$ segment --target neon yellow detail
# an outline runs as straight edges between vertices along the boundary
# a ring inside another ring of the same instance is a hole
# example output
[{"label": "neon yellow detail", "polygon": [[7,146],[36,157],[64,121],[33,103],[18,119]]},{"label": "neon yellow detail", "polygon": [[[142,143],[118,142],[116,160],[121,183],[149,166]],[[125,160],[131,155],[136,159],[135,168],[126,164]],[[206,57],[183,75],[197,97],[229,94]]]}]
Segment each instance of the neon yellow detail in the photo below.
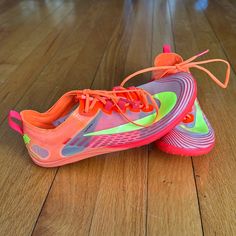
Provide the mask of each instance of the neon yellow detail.
[{"label": "neon yellow detail", "polygon": [[195,99],[194,107],[195,105],[196,111],[195,123],[194,127],[188,127],[184,125],[180,125],[181,129],[182,127],[183,129],[193,133],[197,133],[206,134],[209,132],[209,129],[207,124],[205,120],[201,109],[197,101]]},{"label": "neon yellow detail", "polygon": [[24,133],[23,138],[25,144],[29,144],[31,139],[29,137],[26,133],[25,135]]},{"label": "neon yellow detail", "polygon": [[[162,92],[158,94],[153,95],[153,97],[160,100],[161,104],[160,108],[158,111],[158,121],[168,114],[173,108],[175,105],[177,101],[177,97],[175,93],[173,92],[167,91],[169,92]],[[119,126],[107,129],[84,134],[84,136],[91,136],[109,134],[114,134],[132,131],[141,129],[144,127],[140,127],[131,123],[127,123]],[[150,123],[155,117],[157,113],[153,113],[153,114],[147,116],[143,118],[134,121],[137,123],[142,125],[146,125]]]}]

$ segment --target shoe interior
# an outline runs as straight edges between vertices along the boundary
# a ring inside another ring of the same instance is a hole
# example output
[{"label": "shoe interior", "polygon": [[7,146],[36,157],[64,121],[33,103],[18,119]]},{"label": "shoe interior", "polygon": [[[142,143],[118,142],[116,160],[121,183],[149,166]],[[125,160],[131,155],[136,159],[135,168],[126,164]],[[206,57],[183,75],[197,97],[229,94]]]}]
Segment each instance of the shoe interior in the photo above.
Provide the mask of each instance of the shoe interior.
[{"label": "shoe interior", "polygon": [[46,112],[42,113],[32,110],[25,110],[21,112],[24,122],[28,123],[39,128],[46,129],[53,129],[55,128],[64,122],[74,110],[78,107],[79,103],[77,99],[75,99],[75,96],[67,96],[61,98]]}]

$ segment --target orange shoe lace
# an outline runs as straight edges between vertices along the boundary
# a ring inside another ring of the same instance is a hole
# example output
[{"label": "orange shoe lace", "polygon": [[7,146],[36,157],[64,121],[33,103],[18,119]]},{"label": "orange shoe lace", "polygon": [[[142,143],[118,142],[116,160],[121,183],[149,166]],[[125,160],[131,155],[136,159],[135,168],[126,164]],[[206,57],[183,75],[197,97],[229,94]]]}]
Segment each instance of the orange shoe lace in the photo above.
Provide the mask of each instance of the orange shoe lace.
[{"label": "orange shoe lace", "polygon": [[[107,112],[105,107],[108,104],[112,105],[109,110],[116,108],[119,113],[128,121],[133,124],[142,127],[147,127],[151,125],[157,121],[158,117],[158,107],[156,102],[152,95],[146,91],[140,88],[133,87],[128,89],[122,88],[124,87],[120,87],[112,91],[96,90],[91,90],[89,89],[73,91],[69,94],[76,95],[76,97],[80,102],[79,110],[80,114],[87,115],[95,114],[99,108]],[[133,121],[125,114],[126,108],[131,108],[129,109],[135,108],[133,110],[137,112],[141,110],[146,111],[150,111],[154,109],[156,110],[156,116],[153,121],[152,121],[147,125],[142,125],[137,123]],[[149,105],[148,97],[152,103]]]},{"label": "orange shoe lace", "polygon": [[[124,86],[127,81],[136,76],[147,72],[162,70],[165,70],[161,76],[160,77],[160,78],[170,73],[175,73],[183,71],[187,71],[191,68],[196,68],[200,70],[205,72],[216,84],[223,88],[226,88],[228,84],[230,76],[230,64],[226,61],[222,59],[213,59],[200,61],[194,62],[195,59],[209,52],[209,50],[207,50],[194,56],[178,64],[176,64],[172,66],[165,66],[151,67],[144,69],[138,71],[126,77],[120,85],[120,86]],[[207,69],[199,65],[212,63],[213,62],[222,62],[226,64],[227,68],[225,76],[225,80],[223,83]]]}]

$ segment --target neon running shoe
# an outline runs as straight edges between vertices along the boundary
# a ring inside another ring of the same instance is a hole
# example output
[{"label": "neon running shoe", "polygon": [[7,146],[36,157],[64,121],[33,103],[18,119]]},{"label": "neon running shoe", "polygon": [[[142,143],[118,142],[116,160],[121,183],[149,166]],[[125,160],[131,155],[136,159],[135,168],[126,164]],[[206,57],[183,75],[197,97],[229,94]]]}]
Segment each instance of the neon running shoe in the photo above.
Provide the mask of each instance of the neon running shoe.
[{"label": "neon running shoe", "polygon": [[[189,73],[184,76],[171,75],[167,78],[145,84],[139,87],[131,87],[127,89],[120,87],[115,87],[113,91],[91,90],[82,90],[71,91],[63,95],[49,110],[44,113],[40,113],[33,110],[24,110],[20,114],[15,111],[10,111],[8,119],[10,127],[22,135],[29,153],[33,161],[37,164],[44,167],[52,167],[59,166],[74,162],[90,157],[102,154],[141,146],[152,142],[160,138],[176,126],[185,116],[192,106],[196,97],[196,84]],[[17,124],[14,120],[18,120]]]},{"label": "neon running shoe", "polygon": [[[169,153],[179,155],[193,156],[205,154],[209,152],[213,148],[215,140],[214,132],[209,122],[201,109],[197,99],[196,100],[193,107],[180,123],[166,135],[155,142],[156,146],[163,151]],[[181,56],[175,53],[171,53],[170,46],[165,44],[163,48],[164,53],[159,54],[155,59],[154,67],[146,68],[129,75],[121,84],[121,86],[134,77],[147,72],[153,72],[153,80],[158,81],[164,81],[171,76],[175,76],[177,78],[192,77],[189,68],[196,68],[203,71],[217,84],[222,88],[226,88],[228,84],[230,75],[230,65],[227,61],[220,59],[214,59],[194,62],[194,60],[210,51],[207,50],[185,61],[184,61]],[[224,62],[227,66],[225,83],[220,82],[209,70],[200,65],[211,63],[213,62]]]},{"label": "neon running shoe", "polygon": [[[211,151],[214,146],[215,142],[215,138],[214,131],[205,115],[202,110],[197,99],[196,99],[193,106],[191,110],[179,124],[165,136],[155,142],[155,145],[161,150],[167,153],[178,155],[191,156],[196,156],[206,154]],[[226,88],[229,80],[230,72],[230,67],[229,63],[223,60],[217,59],[194,63],[189,60],[187,65],[183,60],[182,57],[175,53],[171,53],[171,49],[169,45],[164,45],[163,49],[163,53],[157,56],[154,63],[156,67],[170,66],[174,66],[180,70],[184,70],[193,67],[200,69],[206,72],[217,84],[223,88]],[[211,73],[204,68],[198,65],[205,63],[209,63],[210,62],[224,62],[227,66],[226,79],[224,83],[219,82]],[[165,74],[165,73],[169,74],[176,73],[175,69],[165,70],[165,69],[153,74],[153,79],[158,79],[162,77],[161,73]]]}]

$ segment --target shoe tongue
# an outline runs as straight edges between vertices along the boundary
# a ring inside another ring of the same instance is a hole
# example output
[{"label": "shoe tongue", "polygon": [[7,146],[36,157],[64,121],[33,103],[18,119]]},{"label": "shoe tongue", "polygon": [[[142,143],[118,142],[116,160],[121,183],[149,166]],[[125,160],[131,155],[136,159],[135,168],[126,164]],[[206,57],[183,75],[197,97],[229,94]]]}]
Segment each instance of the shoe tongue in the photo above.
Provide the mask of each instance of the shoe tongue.
[{"label": "shoe tongue", "polygon": [[[173,66],[182,62],[183,62],[183,58],[179,55],[175,53],[162,53],[158,55],[157,55],[154,61],[154,65],[155,67],[166,66]],[[159,79],[163,77],[163,75],[164,73],[165,75],[164,76],[172,74],[178,72],[176,71],[172,71],[174,72],[165,74],[165,70],[166,71],[165,69],[161,70],[155,71],[153,73],[153,78],[155,79]]]},{"label": "shoe tongue", "polygon": [[154,61],[154,65],[157,66],[170,66],[183,62],[183,58],[179,55],[175,53],[162,53],[158,55],[157,55]]}]

